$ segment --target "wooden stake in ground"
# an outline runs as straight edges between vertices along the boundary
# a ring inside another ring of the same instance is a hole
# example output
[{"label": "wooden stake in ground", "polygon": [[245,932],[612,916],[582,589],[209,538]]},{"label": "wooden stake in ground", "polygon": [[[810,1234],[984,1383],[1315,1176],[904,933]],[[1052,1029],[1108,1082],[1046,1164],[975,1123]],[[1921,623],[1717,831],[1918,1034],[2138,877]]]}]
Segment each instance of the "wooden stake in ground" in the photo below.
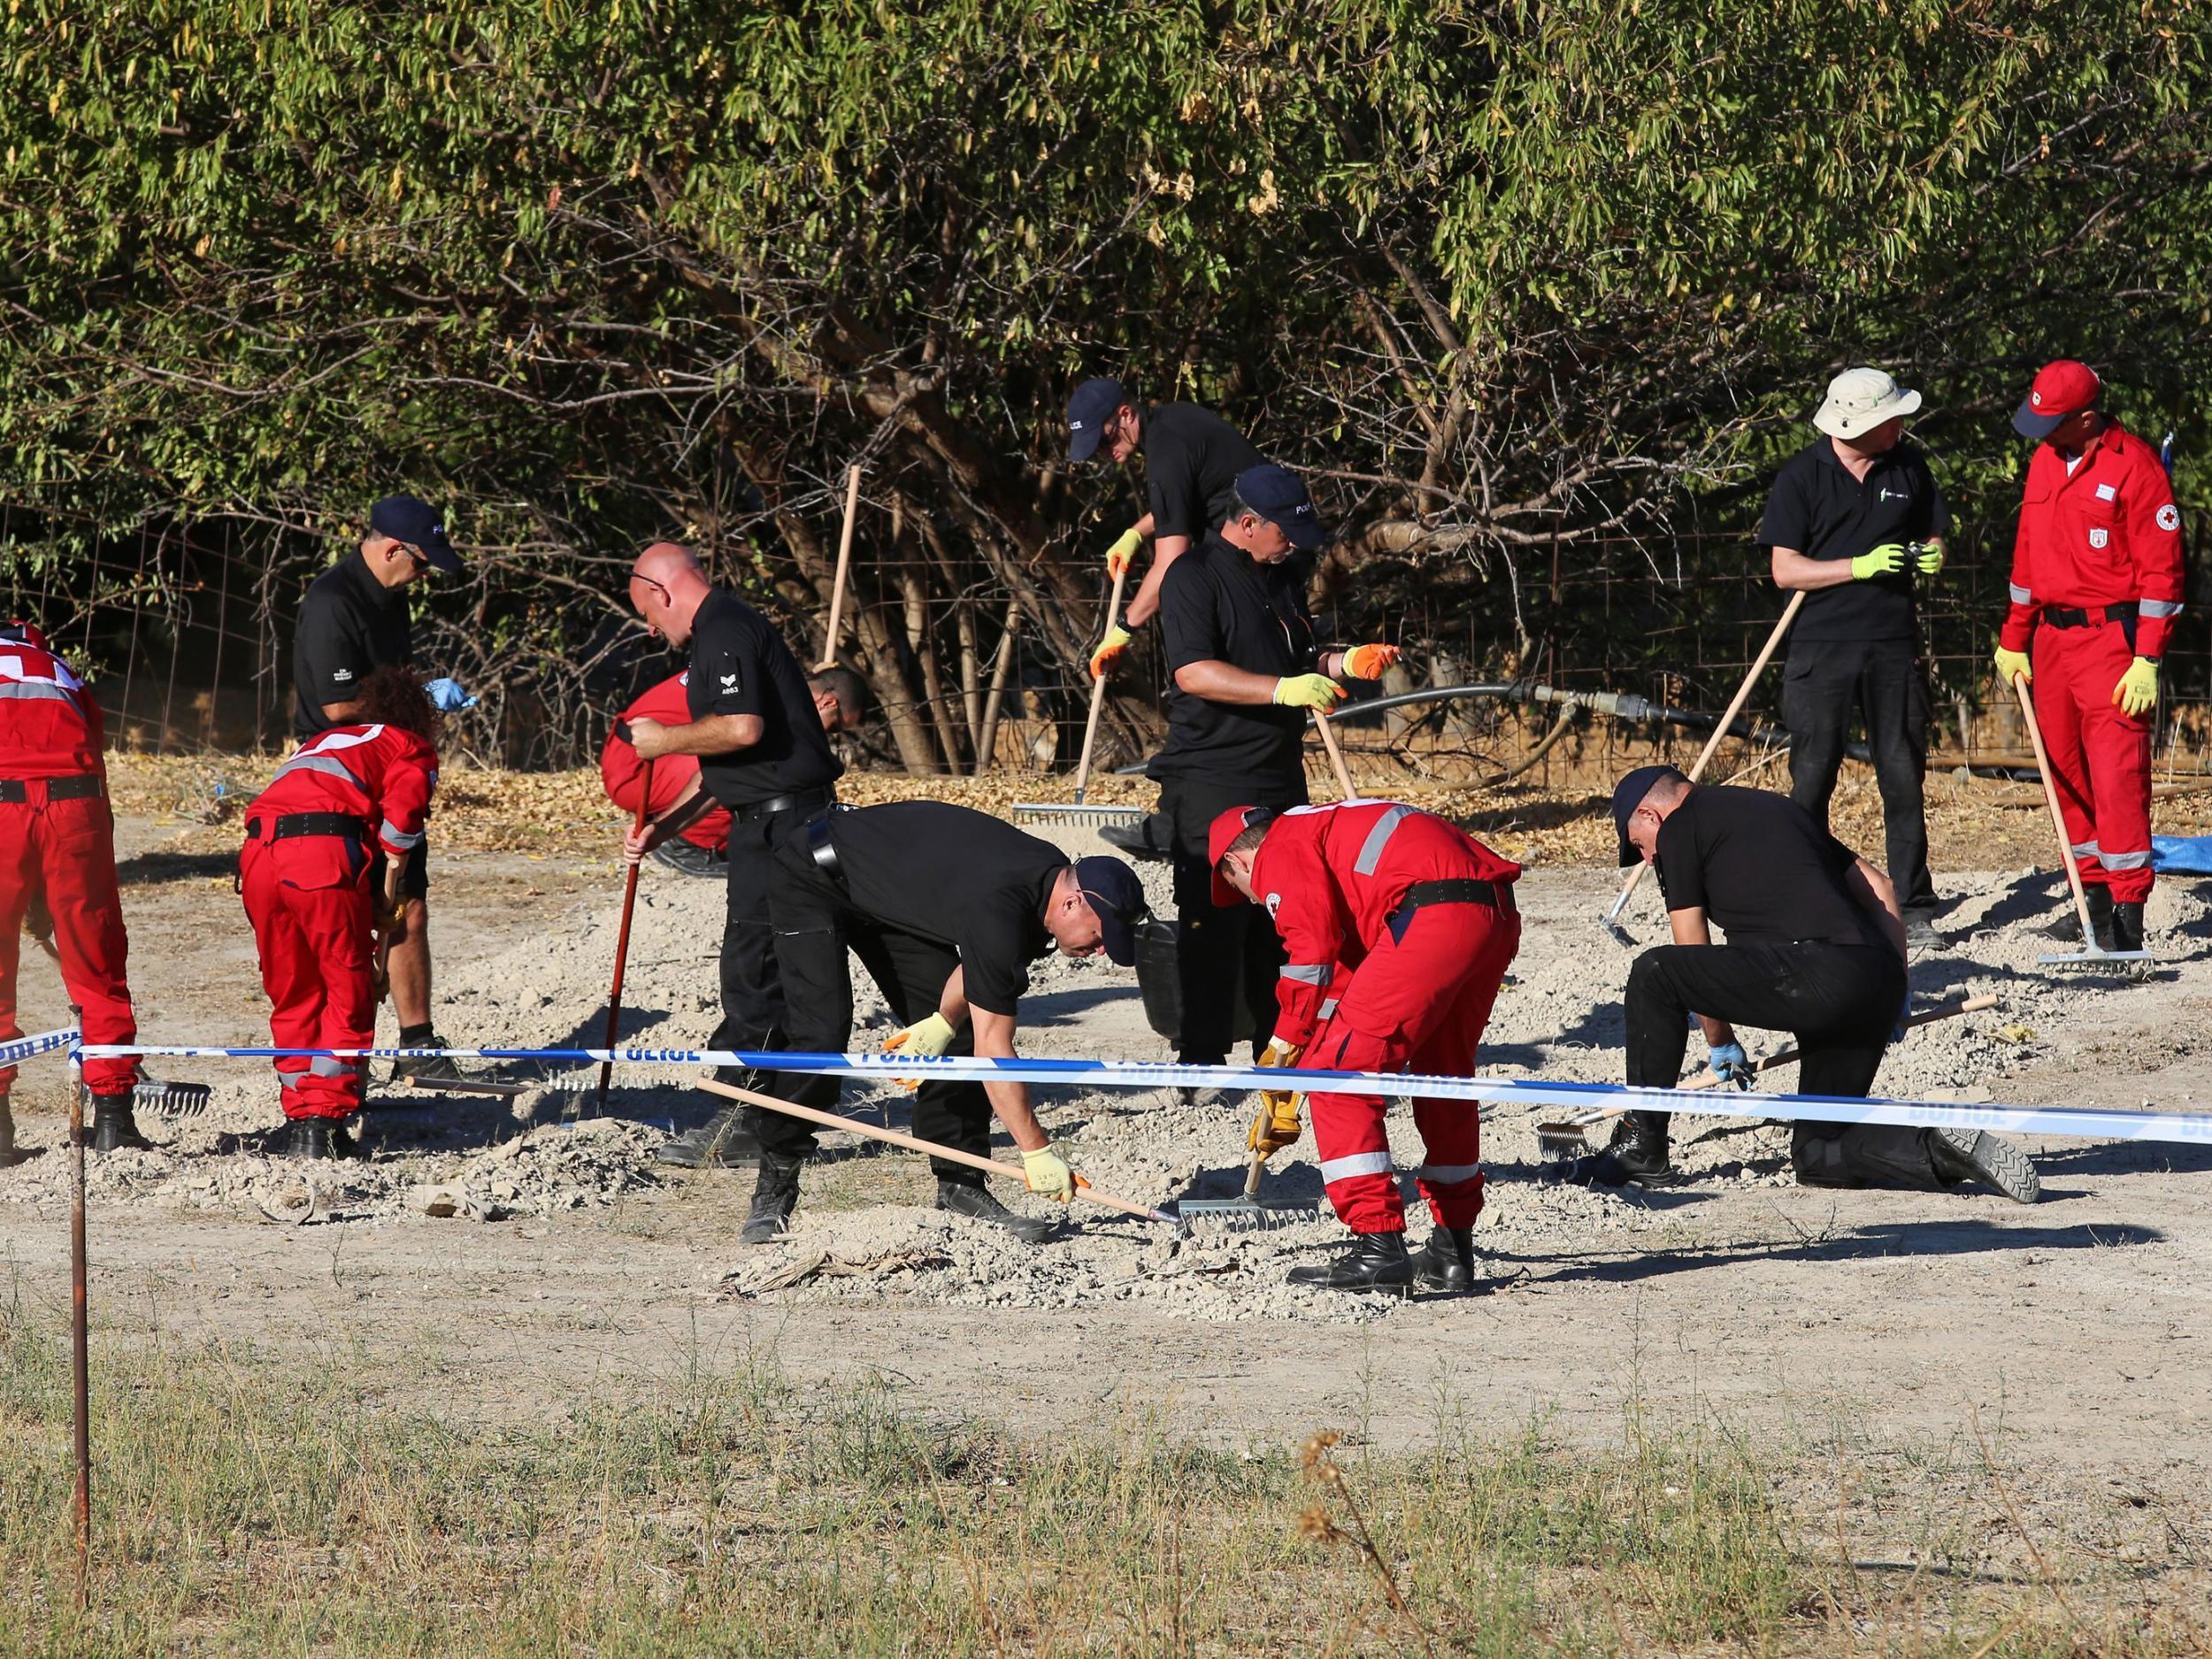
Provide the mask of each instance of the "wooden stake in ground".
[{"label": "wooden stake in ground", "polygon": [[849,469],[843,521],[822,657],[817,666],[818,671],[834,665],[841,613],[849,572],[862,472],[861,465],[854,464]]},{"label": "wooden stake in ground", "polygon": [[[763,1109],[924,1153],[1026,1185],[1025,1173],[1021,1167],[1002,1164],[952,1148],[832,1112],[823,1111],[710,1079],[702,1079],[697,1087]],[[1081,1182],[1075,1190],[1078,1198],[1141,1218],[1179,1225],[1179,1218]]]},{"label": "wooden stake in ground", "polygon": [[[1686,774],[1693,781],[1697,780],[1732,725],[1802,605],[1807,593],[1802,589],[1794,593],[1705,745]],[[1648,865],[1640,862],[1632,867],[1613,904],[1602,916],[1603,926],[1624,943],[1629,942],[1617,922]]]},{"label": "wooden stake in ground", "polygon": [[[611,993],[610,1009],[603,1047],[611,1050],[615,1047],[633,915],[639,878],[640,864],[628,864]],[[645,760],[633,833],[641,831],[646,823],[650,796],[654,760]],[[603,1061],[597,1083],[596,1109],[603,1113],[611,1076],[611,1061]]]}]

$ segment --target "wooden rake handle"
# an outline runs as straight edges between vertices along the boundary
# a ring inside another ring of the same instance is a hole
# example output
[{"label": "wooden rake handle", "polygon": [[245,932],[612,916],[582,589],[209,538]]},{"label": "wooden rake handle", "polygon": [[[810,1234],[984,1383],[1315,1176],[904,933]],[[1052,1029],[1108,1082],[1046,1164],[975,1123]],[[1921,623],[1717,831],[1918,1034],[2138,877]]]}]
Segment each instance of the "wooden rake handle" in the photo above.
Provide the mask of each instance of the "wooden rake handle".
[{"label": "wooden rake handle", "polygon": [[1351,780],[1335,732],[1327,715],[1317,709],[1314,711],[1314,720],[1333,767],[1343,800],[1348,801],[1359,798]]},{"label": "wooden rake handle", "polygon": [[[841,1114],[819,1110],[711,1079],[703,1079],[697,1087],[714,1094],[821,1125],[848,1132],[959,1164],[988,1173],[999,1175],[1027,1187],[1023,1168],[1001,1163],[896,1131],[879,1127]],[[1083,1183],[1075,1188],[1076,1196],[1093,1203],[1144,1219],[1179,1225],[1177,1217]]]},{"label": "wooden rake handle", "polygon": [[[1083,743],[1076,778],[1075,804],[1084,804],[1105,695],[1108,672],[1102,672],[1094,676]],[[1114,575],[1110,597],[1106,612],[1106,626],[1110,629],[1120,614],[1129,562],[1124,561]]]},{"label": "wooden rake handle", "polygon": [[822,657],[817,664],[817,672],[835,665],[838,638],[850,559],[862,472],[862,466],[856,463],[849,467],[843,520]]},{"label": "wooden rake handle", "polygon": [[2094,931],[2077,862],[2068,833],[2039,726],[2034,711],[2026,676],[2015,674],[2011,686],[2017,698],[2031,741],[2046,803],[2061,851],[2063,866],[2085,945],[2095,948]]}]

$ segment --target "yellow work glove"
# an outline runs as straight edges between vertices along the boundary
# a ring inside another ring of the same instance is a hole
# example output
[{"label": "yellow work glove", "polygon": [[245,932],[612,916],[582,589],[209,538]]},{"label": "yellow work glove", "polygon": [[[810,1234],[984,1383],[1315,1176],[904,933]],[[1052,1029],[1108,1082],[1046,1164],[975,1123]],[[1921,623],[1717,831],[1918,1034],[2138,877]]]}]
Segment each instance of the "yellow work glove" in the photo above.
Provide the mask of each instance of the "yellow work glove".
[{"label": "yellow work glove", "polygon": [[1100,678],[1110,671],[1132,642],[1132,636],[1128,630],[1118,622],[1110,626],[1099,645],[1089,658],[1089,672],[1093,679]]},{"label": "yellow work glove", "polygon": [[2156,703],[2158,687],[2158,664],[2154,660],[2137,657],[2115,687],[2111,700],[2120,707],[2124,714],[2134,718],[2148,712]]},{"label": "yellow work glove", "polygon": [[2032,678],[2030,658],[2027,653],[2010,650],[2001,645],[1995,649],[1993,659],[2004,684],[2009,688],[2016,678],[2031,681]]},{"label": "yellow work glove", "polygon": [[[1296,1141],[1301,1133],[1298,1093],[1288,1090],[1262,1090],[1262,1105],[1248,1132],[1248,1147],[1263,1159]],[[1260,1067],[1271,1069],[1294,1066],[1301,1050],[1272,1037],[1256,1062]]]},{"label": "yellow work glove", "polygon": [[1940,572],[1945,561],[1945,549],[1939,541],[1911,543],[1912,557],[1919,574],[1924,577],[1932,577]]},{"label": "yellow work glove", "polygon": [[1026,1189],[1032,1193],[1055,1199],[1064,1203],[1071,1202],[1077,1187],[1087,1187],[1090,1183],[1073,1172],[1049,1141],[1044,1148],[1022,1152]]},{"label": "yellow work glove", "polygon": [[[888,1054],[895,1051],[912,1056],[935,1056],[943,1055],[956,1038],[956,1029],[939,1013],[932,1013],[923,1019],[896,1032],[883,1043],[882,1052]],[[901,1077],[895,1081],[910,1092],[919,1087],[919,1079]]]},{"label": "yellow work glove", "polygon": [[1903,570],[1908,556],[1908,549],[1901,542],[1888,542],[1878,546],[1851,560],[1850,566],[1854,579],[1863,580],[1880,576],[1896,575]]},{"label": "yellow work glove", "polygon": [[1273,691],[1271,700],[1275,704],[1304,708],[1325,711],[1347,695],[1342,687],[1326,676],[1317,672],[1279,678]]},{"label": "yellow work glove", "polygon": [[1106,555],[1107,572],[1110,579],[1118,579],[1127,569],[1142,542],[1138,529],[1133,527],[1127,530],[1109,547]]},{"label": "yellow work glove", "polygon": [[1344,655],[1343,672],[1348,676],[1363,680],[1379,680],[1386,671],[1398,661],[1401,655],[1400,647],[1385,643],[1370,643],[1351,648]]}]

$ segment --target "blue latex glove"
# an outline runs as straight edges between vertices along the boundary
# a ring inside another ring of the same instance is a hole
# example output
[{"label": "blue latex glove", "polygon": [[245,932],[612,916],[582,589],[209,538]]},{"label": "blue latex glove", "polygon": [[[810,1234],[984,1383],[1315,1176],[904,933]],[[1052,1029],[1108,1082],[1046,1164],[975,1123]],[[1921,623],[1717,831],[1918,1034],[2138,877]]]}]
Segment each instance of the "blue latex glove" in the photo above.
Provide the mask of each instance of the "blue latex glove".
[{"label": "blue latex glove", "polygon": [[1712,1048],[1709,1056],[1709,1070],[1721,1083],[1748,1090],[1755,1074],[1745,1048],[1740,1042],[1732,1041]]},{"label": "blue latex glove", "polygon": [[476,706],[479,700],[476,696],[467,694],[457,680],[449,678],[440,678],[427,682],[424,688],[435,708],[442,712],[455,712]]}]

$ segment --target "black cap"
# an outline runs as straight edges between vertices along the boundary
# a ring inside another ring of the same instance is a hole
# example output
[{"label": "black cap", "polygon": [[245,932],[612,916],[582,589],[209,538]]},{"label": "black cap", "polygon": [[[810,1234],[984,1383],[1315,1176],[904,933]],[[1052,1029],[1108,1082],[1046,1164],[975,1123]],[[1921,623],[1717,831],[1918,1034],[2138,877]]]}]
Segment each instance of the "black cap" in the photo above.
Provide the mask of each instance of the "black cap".
[{"label": "black cap", "polygon": [[1631,818],[1655,786],[1669,779],[1686,783],[1690,780],[1678,769],[1670,765],[1652,765],[1635,769],[1618,783],[1612,796],[1611,810],[1619,840],[1619,864],[1623,868],[1640,862],[1642,855],[1631,844],[1627,827]]},{"label": "black cap", "polygon": [[1134,403],[1119,380],[1106,376],[1086,380],[1076,388],[1067,404],[1071,461],[1079,463],[1091,458],[1098,449],[1103,427],[1119,407]]},{"label": "black cap", "polygon": [[1294,548],[1305,551],[1320,548],[1327,539],[1317,513],[1302,480],[1287,468],[1264,462],[1239,473],[1234,482],[1235,494],[1243,505],[1282,531]]},{"label": "black cap", "polygon": [[387,536],[422,550],[434,568],[449,572],[459,572],[465,567],[448,539],[440,514],[425,502],[409,495],[395,495],[378,500],[370,512],[370,527],[375,534]]},{"label": "black cap", "polygon": [[1077,860],[1073,866],[1078,885],[1099,920],[1106,955],[1118,964],[1130,966],[1135,959],[1135,930],[1150,910],[1140,879],[1130,865],[1118,857],[1092,855]]}]

